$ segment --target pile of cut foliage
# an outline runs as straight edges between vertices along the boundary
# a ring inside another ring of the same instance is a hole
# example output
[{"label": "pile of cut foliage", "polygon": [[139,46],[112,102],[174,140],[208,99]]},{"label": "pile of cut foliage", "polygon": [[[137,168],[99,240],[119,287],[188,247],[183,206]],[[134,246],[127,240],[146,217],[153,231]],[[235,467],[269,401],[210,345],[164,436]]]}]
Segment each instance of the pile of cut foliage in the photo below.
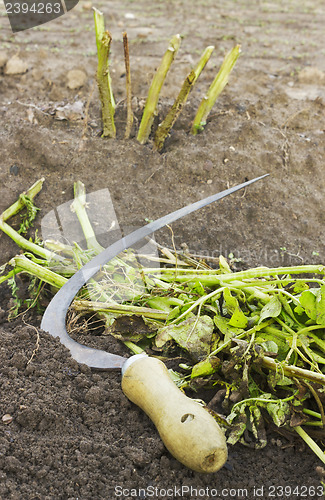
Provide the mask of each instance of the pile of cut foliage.
[{"label": "pile of cut foliage", "polygon": [[[224,417],[220,419],[225,426],[229,444],[239,442],[261,449],[266,443],[266,429],[270,426],[289,432],[297,432],[325,464],[325,455],[317,443],[324,439],[325,333],[325,267],[312,265],[276,268],[261,267],[233,273],[227,260],[220,255],[217,268],[210,268],[205,261],[196,259],[185,252],[160,248],[160,256],[144,255],[140,266],[137,252],[130,248],[104,266],[96,277],[81,290],[71,306],[71,314],[78,316],[96,312],[105,323],[105,333],[116,336],[135,353],[145,350],[161,358],[176,357],[179,361],[179,369],[170,372],[177,385],[184,389],[201,390],[212,389],[216,392],[211,402],[218,402]],[[6,282],[11,286],[15,305],[10,314],[14,315],[24,306],[39,307],[81,267],[102,249],[93,232],[87,214],[84,186],[79,182],[75,184],[75,199],[73,205],[85,234],[86,248],[82,249],[76,241],[66,245],[58,242],[27,239],[22,234],[28,230],[37,211],[32,200],[42,187],[43,179],[36,183],[0,216],[0,228],[24,250],[1,269],[0,283]],[[122,333],[113,324],[122,316],[137,316],[142,318],[147,327]],[[27,274],[30,280],[28,300],[18,299],[16,280],[18,274]],[[25,214],[18,232],[5,221],[24,209]]]}]

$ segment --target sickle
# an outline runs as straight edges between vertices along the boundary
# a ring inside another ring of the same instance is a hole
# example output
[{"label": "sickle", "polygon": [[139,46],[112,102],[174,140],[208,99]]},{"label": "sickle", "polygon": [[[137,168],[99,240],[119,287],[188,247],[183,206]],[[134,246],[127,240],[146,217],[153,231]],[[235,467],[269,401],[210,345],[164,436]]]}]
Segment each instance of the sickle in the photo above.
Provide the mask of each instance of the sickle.
[{"label": "sickle", "polygon": [[110,260],[145,237],[167,225],[199,209],[267,176],[266,174],[223,191],[184,207],[138,229],[111,245],[95,257],[74,274],[54,296],[48,306],[42,318],[41,328],[60,340],[70,351],[72,356],[77,362],[85,364],[92,368],[108,370],[122,369],[122,389],[129,399],[139,405],[154,422],[167,448],[178,460],[190,468],[200,472],[214,472],[224,465],[227,457],[227,448],[224,435],[218,424],[208,412],[196,402],[186,397],[171,380],[164,364],[159,360],[143,355],[135,355],[129,359],[100,350],[81,345],[69,336],[66,329],[66,315],[69,307],[79,290]]}]

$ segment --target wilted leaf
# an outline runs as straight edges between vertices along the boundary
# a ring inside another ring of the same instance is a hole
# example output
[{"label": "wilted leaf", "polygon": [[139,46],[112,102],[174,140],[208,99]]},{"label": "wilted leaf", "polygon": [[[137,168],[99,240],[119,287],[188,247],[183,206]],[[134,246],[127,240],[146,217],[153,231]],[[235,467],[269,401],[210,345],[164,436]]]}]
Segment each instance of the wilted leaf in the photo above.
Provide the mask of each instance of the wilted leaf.
[{"label": "wilted leaf", "polygon": [[309,290],[305,290],[301,295],[299,301],[302,307],[305,311],[308,317],[314,320],[316,320],[316,295]]},{"label": "wilted leaf", "polygon": [[236,336],[244,331],[242,328],[237,328],[229,325],[228,320],[225,318],[219,315],[215,315],[214,318],[214,322],[217,327],[224,336],[223,342],[222,343],[228,342],[231,338],[236,337]]},{"label": "wilted leaf", "polygon": [[[233,411],[227,418],[227,422],[233,424],[231,427],[229,435],[227,439],[227,443],[233,445],[238,442],[241,438],[243,434],[246,429],[247,419],[245,412],[242,412],[240,415],[237,411]],[[233,421],[236,419],[236,422]]]},{"label": "wilted leaf", "polygon": [[[261,411],[258,406],[249,406],[250,417],[249,418],[251,430],[256,441],[254,445],[254,449],[261,449],[265,447],[267,443],[265,426]],[[245,444],[247,443],[242,443]]]},{"label": "wilted leaf", "polygon": [[324,325],[325,327],[325,285],[322,285],[320,288],[316,298],[316,323],[320,325]]},{"label": "wilted leaf", "polygon": [[266,304],[264,306],[261,311],[259,322],[259,324],[267,318],[273,318],[278,316],[281,312],[282,307],[281,303],[277,297],[273,296],[270,301]]},{"label": "wilted leaf", "polygon": [[279,427],[285,424],[288,418],[290,418],[290,407],[288,403],[288,402],[283,401],[279,400],[279,402],[275,403],[269,403],[266,405],[266,409],[271,417],[274,423],[277,427]]},{"label": "wilted leaf", "polygon": [[228,314],[231,314],[231,318],[228,322],[230,326],[233,326],[237,328],[245,328],[248,322],[248,318],[245,315],[240,308],[238,300],[231,293],[230,289],[226,288],[223,293],[224,302]]},{"label": "wilted leaf", "polygon": [[283,386],[289,386],[293,384],[293,381],[289,378],[285,376],[281,372],[281,371],[276,372],[272,372],[270,371],[267,378],[270,387],[275,388],[277,385],[282,387]]},{"label": "wilted leaf", "polygon": [[168,325],[167,327],[163,327],[158,333],[158,339],[160,343],[162,338],[164,339],[173,338],[181,347],[189,352],[195,359],[199,359],[202,357],[206,357],[210,352],[212,337],[214,327],[213,320],[208,316],[204,315],[200,317],[193,316],[177,325]]},{"label": "wilted leaf", "polygon": [[167,328],[163,328],[159,330],[155,338],[155,344],[157,348],[162,348],[167,342],[172,340],[172,338]]},{"label": "wilted leaf", "polygon": [[[267,341],[275,342],[278,347],[277,358],[278,361],[283,361],[288,353],[289,349],[289,345],[286,343],[287,342],[276,335],[272,335],[272,333],[264,332],[263,330],[259,332],[258,331],[258,335],[255,339],[255,342],[260,345],[263,345],[264,342],[269,342]],[[279,333],[281,333],[281,330],[279,330]]]},{"label": "wilted leaf", "polygon": [[267,353],[277,354],[278,352],[278,347],[277,343],[272,340],[268,340],[260,344]]}]

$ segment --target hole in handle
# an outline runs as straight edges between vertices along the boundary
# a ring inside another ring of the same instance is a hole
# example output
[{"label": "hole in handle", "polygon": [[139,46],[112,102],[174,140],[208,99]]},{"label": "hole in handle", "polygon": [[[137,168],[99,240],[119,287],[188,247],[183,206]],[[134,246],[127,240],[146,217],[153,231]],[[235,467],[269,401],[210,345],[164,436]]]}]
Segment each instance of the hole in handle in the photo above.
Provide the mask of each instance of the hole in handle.
[{"label": "hole in handle", "polygon": [[184,414],[181,418],[181,422],[184,423],[189,422],[193,420],[195,418],[193,414],[187,413],[188,414]]}]

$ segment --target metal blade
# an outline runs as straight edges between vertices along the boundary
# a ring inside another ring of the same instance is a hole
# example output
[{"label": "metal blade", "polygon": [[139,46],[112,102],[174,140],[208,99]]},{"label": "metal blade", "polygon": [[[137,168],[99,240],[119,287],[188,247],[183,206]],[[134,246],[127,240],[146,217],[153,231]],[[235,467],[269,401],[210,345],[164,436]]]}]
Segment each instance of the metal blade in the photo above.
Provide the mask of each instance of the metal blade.
[{"label": "metal blade", "polygon": [[73,275],[63,287],[58,291],[49,304],[43,316],[41,324],[41,328],[49,333],[54,337],[59,337],[61,341],[70,351],[72,356],[77,362],[85,364],[92,368],[112,370],[121,368],[127,359],[107,352],[82,345],[72,339],[68,334],[66,330],[66,315],[69,307],[78,292],[100,269],[105,264],[122,252],[147,236],[167,225],[193,212],[227,196],[269,175],[270,174],[266,174],[213,195],[182,208],[150,223],[143,227],[136,230],[108,247],[102,252],[96,256]]}]

